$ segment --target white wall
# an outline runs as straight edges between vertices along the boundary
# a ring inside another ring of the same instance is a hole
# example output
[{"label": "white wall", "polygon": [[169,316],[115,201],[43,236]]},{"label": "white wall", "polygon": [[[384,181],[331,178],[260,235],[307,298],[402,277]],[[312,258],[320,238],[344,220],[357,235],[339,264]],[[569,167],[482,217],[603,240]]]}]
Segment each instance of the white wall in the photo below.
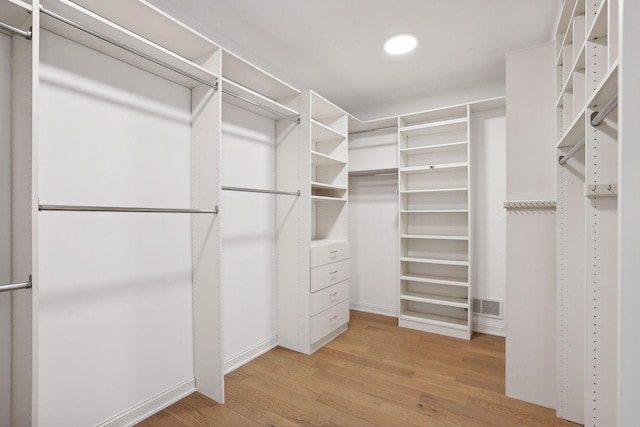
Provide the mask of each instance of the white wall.
[{"label": "white wall", "polygon": [[[505,301],[506,290],[506,214],[503,203],[506,198],[506,120],[504,108],[500,108],[471,114],[472,164],[472,181],[474,188],[474,276],[473,281],[474,285],[473,298]],[[502,336],[505,336],[505,320],[476,315],[474,319],[474,330]]]},{"label": "white wall", "polygon": [[[190,215],[162,214],[60,212],[40,212],[39,217],[39,304],[39,417],[41,426],[92,425],[102,422],[161,395],[179,397],[194,388],[191,227]],[[64,204],[157,207],[191,207],[191,94],[189,90],[50,33],[42,32],[40,108],[40,203],[45,204]]]},{"label": "white wall", "polygon": [[[12,279],[11,265],[12,261],[11,252],[12,243],[11,236],[11,185],[12,181],[11,154],[11,37],[0,33],[0,284],[10,283]],[[9,426],[11,421],[11,292],[0,293],[0,427]]]},{"label": "white wall", "polygon": [[405,98],[378,104],[374,104],[351,111],[350,113],[361,120],[367,120],[406,114],[421,111],[454,105],[462,104],[474,101],[499,97],[505,95],[505,81],[503,77],[490,80],[489,81],[479,82],[454,88],[448,88],[441,90],[427,93],[419,94],[413,97]]},{"label": "white wall", "polygon": [[[277,291],[275,273],[275,195],[244,192],[222,191],[220,213],[222,246],[221,263],[222,312],[223,326],[223,354],[226,372],[238,367],[277,344]],[[224,102],[222,115],[221,186],[275,189],[275,122]]]},{"label": "white wall", "polygon": [[[556,383],[555,311],[556,307],[555,270],[555,210],[526,211],[507,212],[507,288],[506,321],[507,329],[506,352],[506,392],[508,396],[549,407],[555,407]],[[554,47],[552,42],[507,54],[507,76],[506,83],[507,105],[507,200],[556,199],[555,118]]]},{"label": "white wall", "polygon": [[640,72],[640,28],[637,24],[637,18],[640,14],[640,3],[633,0],[620,0],[620,17],[622,24],[621,38],[622,44],[619,116],[620,120],[619,194],[620,288],[620,362],[620,408],[619,425],[627,427],[637,425],[640,415],[640,363],[640,340],[638,340],[638,325],[640,325],[640,313],[638,309],[640,298],[640,264],[637,259],[640,252],[640,197],[640,169],[637,164],[640,157],[640,123],[638,116],[640,109],[640,82],[637,77]]},{"label": "white wall", "polygon": [[350,276],[350,307],[357,310],[397,317],[398,311],[399,274],[398,247],[398,202],[396,193],[397,185],[397,175],[350,177],[349,182],[349,234],[351,265]]}]

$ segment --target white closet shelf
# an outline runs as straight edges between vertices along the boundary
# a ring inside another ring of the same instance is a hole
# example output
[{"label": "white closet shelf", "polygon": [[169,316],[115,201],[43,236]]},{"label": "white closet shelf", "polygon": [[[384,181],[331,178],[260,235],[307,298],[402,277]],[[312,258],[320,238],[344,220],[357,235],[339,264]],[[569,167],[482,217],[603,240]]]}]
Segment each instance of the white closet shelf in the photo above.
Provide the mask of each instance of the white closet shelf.
[{"label": "white closet shelf", "polygon": [[[223,90],[231,93],[232,95],[224,93],[223,96],[224,101],[244,109],[247,109],[259,115],[267,117],[274,120],[278,120],[284,117],[294,118],[300,115],[298,112],[276,101],[226,78],[222,77],[222,86]],[[233,95],[244,99],[251,102],[248,103],[236,98]],[[254,103],[266,108],[261,108],[250,103]]]},{"label": "white closet shelf", "polygon": [[563,7],[561,15],[556,28],[556,35],[561,38],[567,32],[572,16],[574,10],[577,2],[577,0],[565,0],[566,4],[566,7]]},{"label": "white closet shelf", "polygon": [[401,300],[418,302],[460,308],[469,308],[468,300],[462,298],[458,298],[427,294],[415,292],[408,291],[402,293],[400,297]]},{"label": "white closet shelf", "polygon": [[608,20],[608,0],[602,0],[591,27],[588,31],[587,36],[587,40],[594,40],[594,39],[607,36]]},{"label": "white closet shelf", "polygon": [[603,79],[589,99],[587,104],[592,108],[601,108],[618,93],[618,60],[611,67]]},{"label": "white closet shelf", "polygon": [[569,128],[557,144],[556,148],[567,147],[571,147],[577,144],[585,135],[584,124],[586,112],[586,109],[583,108],[580,114],[576,118]]},{"label": "white closet shelf", "polygon": [[311,201],[320,202],[334,202],[345,203],[348,201],[345,199],[333,197],[325,196],[312,195],[311,197]]},{"label": "white closet shelf", "polygon": [[312,164],[315,166],[334,166],[339,165],[337,166],[343,165],[342,166],[346,165],[346,161],[312,150],[311,152],[312,158]]},{"label": "white closet shelf", "polygon": [[312,181],[311,184],[312,189],[321,190],[329,190],[342,191],[346,191],[347,189],[348,188],[333,185],[319,182]]},{"label": "white closet shelf", "polygon": [[256,66],[241,58],[225,49],[222,50],[222,76],[277,102],[281,105],[288,100],[300,94],[300,91]]},{"label": "white closet shelf", "polygon": [[466,330],[468,329],[467,320],[450,317],[413,311],[403,311],[399,319],[423,323],[441,326],[455,329]]},{"label": "white closet shelf", "polygon": [[0,17],[3,22],[14,27],[27,30],[29,28],[22,28],[22,26],[26,21],[30,20],[32,8],[32,6],[19,0],[5,0],[0,3]]},{"label": "white closet shelf", "polygon": [[585,70],[586,42],[584,42],[581,47],[578,57],[575,61],[570,72],[565,78],[565,83],[556,101],[556,107],[563,106],[564,102],[564,94],[569,93],[573,91],[573,75],[577,72]]},{"label": "white closet shelf", "polygon": [[452,278],[446,277],[433,276],[429,276],[410,274],[406,274],[401,276],[401,280],[415,282],[436,284],[453,286],[468,287],[468,281],[461,279]]},{"label": "white closet shelf", "polygon": [[470,262],[466,261],[439,259],[419,258],[415,257],[401,257],[399,261],[406,262],[416,263],[431,264],[446,265],[459,266],[468,266]]},{"label": "white closet shelf", "polygon": [[316,240],[311,240],[310,245],[311,248],[316,248],[324,246],[329,246],[337,244],[346,242],[346,240],[334,239],[314,239]]},{"label": "white closet shelf", "polygon": [[310,122],[312,122],[312,141],[317,142],[329,141],[334,140],[343,140],[347,136],[322,123],[314,119]]},{"label": "white closet shelf", "polygon": [[312,91],[311,97],[311,101],[312,109],[311,116],[313,120],[320,122],[324,122],[329,119],[337,118],[341,116],[347,116],[347,113],[316,93]]},{"label": "white closet shelf", "polygon": [[436,240],[450,240],[465,241],[469,239],[468,236],[443,235],[433,235],[411,234],[403,234],[400,239],[413,239]]},{"label": "white closet shelf", "polygon": [[[92,12],[66,0],[48,1],[46,9],[88,29],[109,38],[116,42],[170,66],[175,69],[198,78],[211,84],[217,81],[217,75],[194,62],[156,43],[126,29]],[[203,84],[184,75],[107,42],[85,32],[70,26],[44,14],[41,14],[41,27],[110,56],[188,88],[194,88]],[[216,45],[210,44],[210,52],[214,52],[219,49]]]},{"label": "white closet shelf", "polygon": [[400,127],[399,130],[404,136],[418,136],[452,131],[457,130],[462,130],[466,129],[467,123],[467,117],[462,117],[460,118],[454,118],[450,119],[424,123]]},{"label": "white closet shelf", "polygon": [[456,163],[440,164],[421,166],[415,166],[403,167],[399,168],[399,172],[406,173],[420,173],[432,171],[447,170],[464,169],[468,168],[468,162],[458,162]]},{"label": "white closet shelf", "polygon": [[440,193],[463,192],[467,192],[468,188],[440,188],[436,189],[432,189],[410,190],[401,190],[399,194],[419,194]]},{"label": "white closet shelf", "polygon": [[452,213],[461,213],[468,214],[470,210],[464,209],[434,209],[430,210],[401,210],[400,212],[404,214],[431,214]]},{"label": "white closet shelf", "polygon": [[400,153],[408,155],[409,154],[416,154],[426,152],[432,152],[447,151],[458,148],[466,147],[469,143],[466,141],[461,141],[459,142],[455,142],[440,144],[421,146],[405,148],[399,149]]},{"label": "white closet shelf", "polygon": [[349,176],[377,176],[394,175],[398,173],[398,168],[382,168],[378,169],[356,170],[349,170]]},{"label": "white closet shelf", "polygon": [[[73,0],[74,3],[120,26],[131,30],[143,38],[151,41],[191,61],[200,63],[213,55],[220,48],[216,43],[144,0],[133,1],[129,0],[111,0],[107,1],[85,0]],[[61,0],[47,0],[44,8],[51,8],[53,3]]]}]

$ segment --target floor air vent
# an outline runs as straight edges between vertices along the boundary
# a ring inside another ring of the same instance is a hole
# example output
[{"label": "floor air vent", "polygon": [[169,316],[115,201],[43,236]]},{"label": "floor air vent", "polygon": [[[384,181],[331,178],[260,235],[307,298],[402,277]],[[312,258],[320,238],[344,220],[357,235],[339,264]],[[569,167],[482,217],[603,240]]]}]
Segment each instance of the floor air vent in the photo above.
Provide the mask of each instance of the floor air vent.
[{"label": "floor air vent", "polygon": [[503,311],[502,307],[503,305],[501,300],[477,299],[473,298],[473,310],[474,314],[500,319],[504,318],[503,317]]}]

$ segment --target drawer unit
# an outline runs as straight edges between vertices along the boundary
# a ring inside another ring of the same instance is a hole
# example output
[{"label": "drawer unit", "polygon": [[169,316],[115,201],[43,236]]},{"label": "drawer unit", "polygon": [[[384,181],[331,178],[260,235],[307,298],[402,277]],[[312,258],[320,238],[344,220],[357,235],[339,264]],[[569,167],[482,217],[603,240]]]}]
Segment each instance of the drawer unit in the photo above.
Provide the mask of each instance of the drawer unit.
[{"label": "drawer unit", "polygon": [[315,267],[347,259],[349,258],[349,245],[348,241],[337,241],[333,242],[323,242],[323,244],[315,246],[312,245],[310,249],[310,266]]},{"label": "drawer unit", "polygon": [[337,283],[341,282],[349,278],[350,263],[348,259],[345,260],[312,268],[310,273],[311,277],[310,284],[310,288],[311,292],[315,292]]},{"label": "drawer unit", "polygon": [[349,280],[346,280],[311,294],[310,299],[310,312],[311,316],[319,313],[349,298]]},{"label": "drawer unit", "polygon": [[336,329],[348,322],[349,318],[349,301],[346,300],[310,318],[310,339],[311,343],[315,343]]}]

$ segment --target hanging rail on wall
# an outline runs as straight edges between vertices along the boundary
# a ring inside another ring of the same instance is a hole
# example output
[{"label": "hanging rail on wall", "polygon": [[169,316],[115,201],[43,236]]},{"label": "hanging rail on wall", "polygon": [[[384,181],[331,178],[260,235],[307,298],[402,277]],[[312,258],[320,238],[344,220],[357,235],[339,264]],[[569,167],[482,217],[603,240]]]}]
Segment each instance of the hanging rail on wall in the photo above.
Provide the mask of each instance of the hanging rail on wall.
[{"label": "hanging rail on wall", "polygon": [[389,127],[385,127],[367,130],[351,132],[349,132],[349,135],[354,135],[361,134],[370,133],[387,130],[391,130],[392,129],[396,130],[399,128],[396,126],[387,126]]},{"label": "hanging rail on wall", "polygon": [[26,31],[10,25],[0,21],[0,28],[5,30],[11,33],[22,36],[28,40],[32,40],[32,31]]},{"label": "hanging rail on wall", "polygon": [[618,97],[616,94],[604,107],[600,112],[594,112],[591,116],[591,125],[595,127],[599,126],[602,122],[612,110],[616,108],[618,104]]},{"label": "hanging rail on wall", "polygon": [[233,97],[250,104],[268,111],[279,116],[291,121],[296,122],[294,123],[300,124],[300,120],[299,116],[293,117],[280,112],[255,102],[232,92],[223,88],[222,92]]},{"label": "hanging rail on wall", "polygon": [[173,66],[150,56],[144,53],[123,44],[109,37],[94,31],[80,24],[74,22],[46,9],[41,4],[40,9],[41,13],[67,25],[77,29],[117,47],[133,54],[184,76],[212,88],[217,91],[218,89],[218,81],[210,82]]},{"label": "hanging rail on wall", "polygon": [[295,192],[290,192],[271,190],[256,189],[240,187],[228,187],[224,186],[220,189],[227,191],[250,192],[256,193],[271,194],[283,195],[300,196],[300,189]]},{"label": "hanging rail on wall", "polygon": [[32,278],[30,274],[28,281],[28,282],[21,283],[9,284],[0,285],[0,292],[4,292],[17,290],[22,289],[28,289],[32,287]]},{"label": "hanging rail on wall", "polygon": [[201,214],[218,214],[218,205],[213,210],[199,209],[150,208],[130,207],[114,207],[92,206],[57,205],[39,205],[39,211],[58,211],[103,212],[124,212],[147,213],[178,213]]},{"label": "hanging rail on wall", "polygon": [[581,149],[585,146],[586,139],[584,138],[574,146],[571,149],[566,155],[563,155],[559,157],[559,165],[563,165],[574,155]]}]

